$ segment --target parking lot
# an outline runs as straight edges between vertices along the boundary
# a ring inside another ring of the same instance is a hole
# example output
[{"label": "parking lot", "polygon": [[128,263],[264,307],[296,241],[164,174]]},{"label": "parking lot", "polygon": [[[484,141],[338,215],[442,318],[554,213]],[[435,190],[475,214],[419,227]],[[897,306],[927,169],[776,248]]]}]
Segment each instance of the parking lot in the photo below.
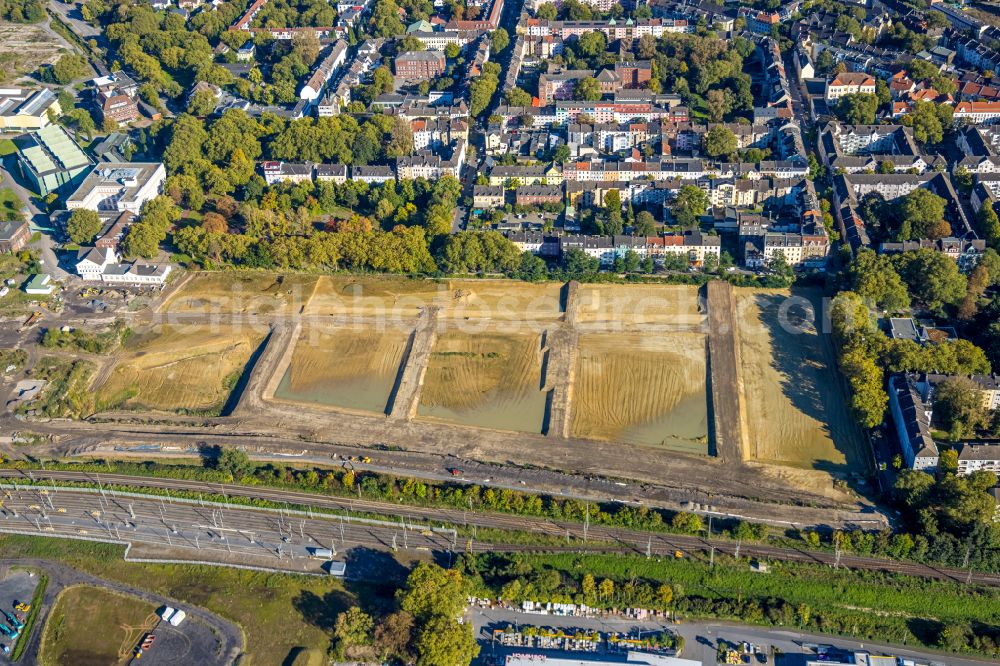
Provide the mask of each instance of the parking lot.
[{"label": "parking lot", "polygon": [[221,644],[212,629],[208,626],[189,616],[179,627],[173,627],[167,622],[161,621],[151,633],[156,637],[150,648],[144,651],[140,659],[134,658],[128,663],[146,666],[160,666],[184,664],[208,664],[221,663]]},{"label": "parking lot", "polygon": [[[11,614],[15,614],[14,603],[19,602],[30,603],[38,583],[38,576],[24,570],[17,569],[0,571],[0,610]],[[12,650],[14,642],[6,635],[0,635],[0,644],[5,645]],[[13,663],[9,660],[10,655],[4,654],[0,650],[0,664],[6,664]],[[0,620],[5,626],[10,627],[10,623],[0,616]],[[26,613],[16,613],[22,621],[26,617]]]}]

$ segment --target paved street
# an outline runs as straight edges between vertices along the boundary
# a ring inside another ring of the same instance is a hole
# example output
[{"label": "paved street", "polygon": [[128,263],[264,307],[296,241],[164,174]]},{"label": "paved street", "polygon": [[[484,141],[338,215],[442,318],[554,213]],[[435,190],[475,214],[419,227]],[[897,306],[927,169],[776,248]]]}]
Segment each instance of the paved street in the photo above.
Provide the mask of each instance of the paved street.
[{"label": "paved street", "polygon": [[[13,164],[13,157],[8,157],[6,162],[0,159],[0,187],[10,188],[16,193],[23,203],[33,230],[45,230],[50,228],[50,217],[36,207],[31,198],[31,194],[14,179],[8,170]],[[54,243],[50,234],[43,231],[40,240],[30,246],[39,252],[44,271],[48,273],[56,280],[63,280],[70,275],[60,266],[53,248]]]}]

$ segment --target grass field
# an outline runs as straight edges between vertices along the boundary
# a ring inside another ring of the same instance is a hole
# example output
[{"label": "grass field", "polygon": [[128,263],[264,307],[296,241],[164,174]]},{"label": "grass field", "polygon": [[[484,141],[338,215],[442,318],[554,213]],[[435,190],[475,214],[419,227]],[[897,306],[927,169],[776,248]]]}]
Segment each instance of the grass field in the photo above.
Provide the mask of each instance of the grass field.
[{"label": "grass field", "polygon": [[575,437],[626,442],[705,454],[707,450],[707,413],[705,336],[693,333],[669,333],[654,335],[581,335],[572,394],[571,431]]},{"label": "grass field", "polygon": [[252,355],[264,338],[263,332],[246,327],[177,326],[163,325],[132,335],[105,378],[98,379],[96,392],[98,410],[115,408],[178,411],[189,413],[214,413],[222,408]]},{"label": "grass field", "polygon": [[[816,327],[811,324],[804,326],[805,332],[781,325],[779,310],[790,294],[784,290],[762,291],[736,290],[737,320],[744,392],[743,401],[748,420],[748,458],[803,468],[846,473],[845,463],[855,470],[863,469],[863,442],[846,405],[827,340],[816,333]],[[794,325],[804,317],[811,322],[814,318],[804,305],[809,304],[818,314],[820,305],[818,292],[796,291],[794,295],[803,297],[802,305],[788,308],[788,318]]]},{"label": "grass field", "polygon": [[683,285],[580,285],[577,301],[576,318],[581,325],[592,324],[608,326],[610,330],[625,329],[639,325],[654,324],[685,325],[696,325],[704,322],[704,315],[699,308],[698,287]]},{"label": "grass field", "polygon": [[473,334],[448,331],[439,334],[429,360],[417,415],[483,427],[541,433],[545,405],[545,395],[541,389],[541,342],[539,334],[507,334],[487,332]]},{"label": "grass field", "polygon": [[[325,654],[330,642],[330,634],[336,614],[356,602],[353,594],[344,589],[343,583],[330,577],[310,577],[191,565],[156,565],[127,563],[122,560],[123,548],[115,545],[0,534],[0,551],[7,557],[38,557],[65,563],[88,573],[174,598],[184,603],[202,607],[238,624],[244,631],[246,657],[240,662],[244,666],[271,666],[284,663],[288,656],[301,648],[320,650]],[[379,596],[365,587],[366,603],[378,603]]]},{"label": "grass field", "polygon": [[41,25],[30,25],[0,21],[0,82],[13,81],[20,77],[33,71],[43,64],[50,64],[58,60],[59,55],[69,51],[61,39],[45,30]]},{"label": "grass field", "polygon": [[249,272],[211,272],[196,274],[176,292],[172,294],[160,308],[163,312],[195,313],[274,314],[288,314],[299,313],[310,298],[318,278],[313,276],[290,274],[281,275],[269,273]]},{"label": "grass field", "polygon": [[385,409],[407,344],[408,333],[394,328],[386,331],[362,330],[355,328],[336,329],[314,326],[304,328],[296,344],[290,364],[274,395],[277,399],[315,403],[336,407],[382,413]]},{"label": "grass field", "polygon": [[105,589],[87,586],[76,586],[65,589],[59,596],[44,629],[40,653],[40,663],[44,666],[61,666],[68,663],[77,666],[104,666],[127,663],[129,651],[146,631],[156,625],[155,606],[137,598],[116,594]]}]

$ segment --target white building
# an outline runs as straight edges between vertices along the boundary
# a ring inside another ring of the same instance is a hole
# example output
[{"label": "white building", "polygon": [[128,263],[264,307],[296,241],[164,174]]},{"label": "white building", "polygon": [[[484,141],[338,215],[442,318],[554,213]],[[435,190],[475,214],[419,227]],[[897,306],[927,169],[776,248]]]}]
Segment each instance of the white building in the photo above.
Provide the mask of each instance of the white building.
[{"label": "white building", "polygon": [[118,263],[118,256],[112,248],[84,247],[78,250],[76,266],[76,271],[82,279],[90,281],[101,281],[105,269]]},{"label": "white building", "polygon": [[975,102],[960,102],[955,106],[954,118],[956,121],[961,120],[969,121],[973,123],[978,123],[991,124],[1000,121],[1000,102],[973,101]]},{"label": "white building", "polygon": [[123,163],[110,162],[101,164],[88,175],[77,189],[66,201],[67,210],[82,208],[102,212],[123,212],[128,211],[138,215],[145,203],[159,195],[166,177],[164,165],[160,163]]},{"label": "white building", "polygon": [[114,250],[110,248],[86,247],[78,249],[76,271],[83,280],[123,286],[163,286],[171,270],[170,264],[143,264],[136,262],[121,262]]},{"label": "white building", "polygon": [[828,83],[826,95],[826,99],[830,101],[834,101],[846,95],[851,94],[863,93],[874,94],[875,90],[875,80],[872,76],[862,72],[844,72],[836,75],[834,79]]}]

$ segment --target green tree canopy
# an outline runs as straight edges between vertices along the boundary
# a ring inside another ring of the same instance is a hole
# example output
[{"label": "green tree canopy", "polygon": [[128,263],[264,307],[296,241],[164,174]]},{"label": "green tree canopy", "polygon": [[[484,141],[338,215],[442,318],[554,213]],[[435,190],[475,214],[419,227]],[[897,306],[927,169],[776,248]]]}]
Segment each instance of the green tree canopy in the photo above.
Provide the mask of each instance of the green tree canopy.
[{"label": "green tree canopy", "polygon": [[990,424],[990,416],[985,406],[982,392],[976,383],[966,377],[956,376],[944,380],[937,385],[934,396],[934,420],[942,429],[947,431],[955,439],[975,436]]},{"label": "green tree canopy", "polygon": [[901,254],[894,257],[893,262],[902,278],[909,288],[911,295],[931,310],[940,311],[946,306],[955,305],[961,301],[966,291],[966,277],[959,272],[956,262],[942,253],[926,248]]},{"label": "green tree canopy", "polygon": [[926,238],[940,238],[950,234],[951,227],[944,219],[946,200],[925,188],[916,188],[904,197],[900,206],[900,212],[902,221],[898,236],[902,240],[908,240]]},{"label": "green tree canopy", "polygon": [[839,99],[836,108],[836,115],[846,123],[874,125],[879,104],[877,96],[866,93],[855,93],[846,95]]},{"label": "green tree canopy", "polygon": [[880,310],[894,312],[909,308],[910,298],[905,284],[895,270],[889,257],[866,249],[859,252],[849,268],[852,290]]},{"label": "green tree canopy", "polygon": [[671,206],[671,212],[674,218],[679,225],[686,228],[692,228],[698,225],[701,217],[705,214],[709,202],[707,194],[698,186],[685,184],[680,189]]},{"label": "green tree canopy", "polygon": [[505,94],[505,99],[508,105],[520,107],[526,107],[531,106],[532,96],[524,90],[516,86]]},{"label": "green tree canopy", "polygon": [[585,101],[599,101],[602,97],[598,81],[593,77],[585,77],[576,81],[573,93],[574,99]]},{"label": "green tree canopy", "polygon": [[84,209],[74,209],[67,222],[67,233],[71,241],[78,244],[85,244],[90,243],[101,230],[103,225],[98,215],[95,211]]},{"label": "green tree canopy", "polygon": [[729,129],[723,125],[714,125],[705,135],[704,142],[706,154],[710,157],[720,159],[731,159],[738,149],[738,141],[736,135]]}]

